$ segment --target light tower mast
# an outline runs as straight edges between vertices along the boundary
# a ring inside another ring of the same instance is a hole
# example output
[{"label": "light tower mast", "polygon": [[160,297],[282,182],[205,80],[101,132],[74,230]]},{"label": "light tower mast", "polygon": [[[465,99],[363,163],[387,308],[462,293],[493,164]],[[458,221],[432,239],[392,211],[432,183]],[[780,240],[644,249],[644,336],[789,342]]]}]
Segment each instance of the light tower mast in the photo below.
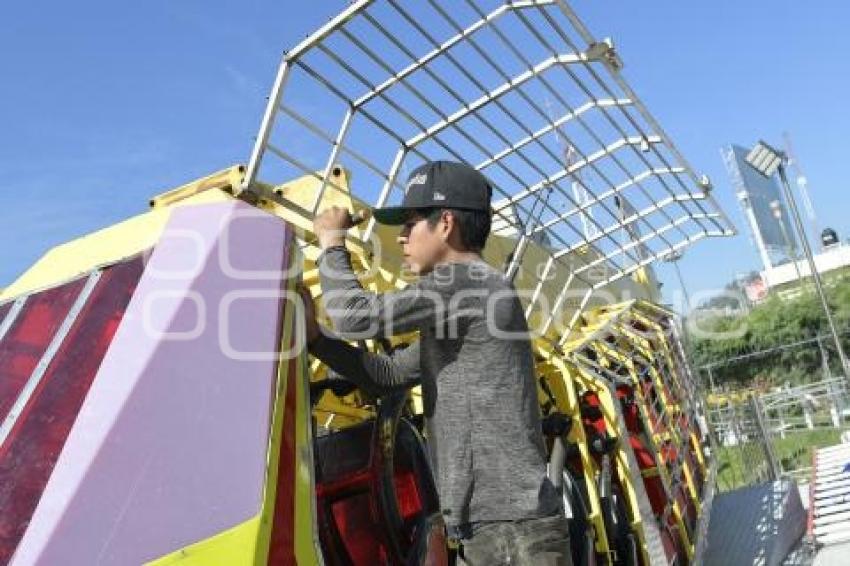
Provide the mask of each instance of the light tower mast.
[{"label": "light tower mast", "polygon": [[809,221],[813,239],[817,242],[820,248],[821,236],[814,208],[808,190],[808,182],[807,178],[803,172],[802,167],[792,145],[790,134],[784,131],[783,136],[788,165],[795,179],[798,190]]}]

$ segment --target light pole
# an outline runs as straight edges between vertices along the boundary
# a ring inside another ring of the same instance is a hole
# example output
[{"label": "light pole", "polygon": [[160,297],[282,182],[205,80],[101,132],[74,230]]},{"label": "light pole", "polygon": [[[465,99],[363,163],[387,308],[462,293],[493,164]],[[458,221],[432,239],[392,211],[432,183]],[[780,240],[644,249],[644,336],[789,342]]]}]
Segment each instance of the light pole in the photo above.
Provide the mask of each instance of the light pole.
[{"label": "light pole", "polygon": [[782,217],[782,209],[781,204],[777,199],[770,202],[771,210],[778,223],[785,242],[788,253],[792,260],[798,280],[799,290],[802,294],[803,288],[803,278],[797,262],[797,257],[796,248],[792,243]]},{"label": "light pole", "polygon": [[746,161],[759,173],[767,177],[771,177],[778,172],[785,196],[788,203],[795,226],[803,247],[821,304],[834,340],[837,352],[843,371],[845,379],[850,378],[850,369],[832,317],[819,273],[816,268],[813,256],[786,173],[784,165],[787,157],[784,153],[775,149],[763,141],[759,141],[746,157]]},{"label": "light pole", "polygon": [[685,307],[688,313],[690,313],[691,307],[691,301],[680,270],[677,262],[683,257],[683,253],[678,250],[671,250],[670,252],[663,256],[662,260],[673,265],[679,281],[686,303]]},{"label": "light pole", "polygon": [[685,300],[686,304],[681,317],[682,335],[682,345],[687,351],[690,347],[690,333],[688,328],[691,323],[691,301],[682,275],[677,262],[683,257],[683,253],[679,250],[671,249],[661,259],[665,262],[672,264],[678,278]]}]

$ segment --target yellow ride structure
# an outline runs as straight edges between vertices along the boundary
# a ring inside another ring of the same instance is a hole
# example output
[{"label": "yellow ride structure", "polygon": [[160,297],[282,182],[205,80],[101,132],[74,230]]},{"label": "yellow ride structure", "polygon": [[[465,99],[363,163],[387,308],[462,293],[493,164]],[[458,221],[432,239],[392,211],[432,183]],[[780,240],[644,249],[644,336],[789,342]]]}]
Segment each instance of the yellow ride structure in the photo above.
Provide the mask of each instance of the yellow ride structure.
[{"label": "yellow ride structure", "polygon": [[[564,0],[422,2],[406,6],[396,0],[358,0],[284,56],[250,160],[152,197],[148,212],[53,249],[0,294],[0,360],[8,330],[40,293],[142,257],[146,267],[126,312],[130,314],[152,266],[170,249],[173,268],[192,216],[221,218],[220,226],[237,226],[243,216],[280,240],[248,239],[236,248],[241,256],[288,262],[273,284],[283,292],[274,337],[282,351],[304,337],[300,311],[284,296],[301,280],[319,297],[313,216],[328,205],[339,205],[355,212],[400,201],[403,174],[426,159],[448,158],[470,163],[491,178],[497,190],[493,232],[483,256],[512,279],[526,309],[536,357],[543,417],[563,417],[562,430],[548,435],[550,449],[563,451],[563,488],[570,515],[574,562],[585,564],[697,564],[704,547],[715,473],[704,416],[704,400],[683,350],[676,315],[662,306],[652,263],[703,238],[733,235],[733,228],[710,196],[710,182],[696,174],[620,74],[624,64],[610,41],[596,41]],[[254,509],[229,526],[165,540],[145,560],[153,564],[365,563],[364,555],[389,563],[416,562],[414,549],[392,550],[398,542],[357,532],[352,517],[321,511],[329,444],[354,437],[389,405],[356,392],[308,394],[326,376],[323,366],[302,351],[292,358],[275,357],[261,470]],[[348,244],[364,286],[379,292],[406,286],[395,230],[370,221],[349,231]],[[84,454],[86,432],[78,432],[97,397],[110,388],[101,375],[113,355],[108,351],[52,472],[76,480],[77,490],[64,493],[51,476],[42,498],[64,522],[85,517],[74,505],[87,484],[86,474],[72,476],[73,454]],[[32,523],[7,542],[6,558],[16,564],[63,548],[61,523],[41,504],[34,506]],[[416,390],[406,399],[403,420],[413,422],[422,410]],[[206,264],[227,237],[225,228],[211,228]],[[206,293],[192,285],[180,291],[173,321],[194,295]],[[432,524],[422,556],[440,562]],[[118,341],[133,322],[125,314],[114,337]],[[396,476],[398,510],[407,506]],[[290,515],[282,515],[280,497],[289,497]],[[418,483],[418,500],[424,513],[424,484]],[[11,415],[9,444],[19,425]],[[326,529],[339,538],[329,550]],[[235,418],[249,411],[247,404],[233,411]],[[198,399],[210,394],[199,380]],[[398,345],[414,337],[398,336],[392,341]],[[133,406],[130,392],[121,406]]]}]

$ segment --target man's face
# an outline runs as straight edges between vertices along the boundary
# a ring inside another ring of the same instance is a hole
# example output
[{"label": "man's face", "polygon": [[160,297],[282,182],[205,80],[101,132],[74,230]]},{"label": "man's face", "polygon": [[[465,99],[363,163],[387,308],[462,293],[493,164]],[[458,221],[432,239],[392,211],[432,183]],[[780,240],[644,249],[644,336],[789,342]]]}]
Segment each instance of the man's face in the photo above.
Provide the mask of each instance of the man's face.
[{"label": "man's face", "polygon": [[424,275],[432,271],[445,255],[447,245],[446,240],[443,236],[443,218],[438,222],[436,226],[432,228],[427,221],[427,217],[419,213],[413,212],[408,218],[402,228],[397,240],[401,246],[405,265],[413,274]]}]

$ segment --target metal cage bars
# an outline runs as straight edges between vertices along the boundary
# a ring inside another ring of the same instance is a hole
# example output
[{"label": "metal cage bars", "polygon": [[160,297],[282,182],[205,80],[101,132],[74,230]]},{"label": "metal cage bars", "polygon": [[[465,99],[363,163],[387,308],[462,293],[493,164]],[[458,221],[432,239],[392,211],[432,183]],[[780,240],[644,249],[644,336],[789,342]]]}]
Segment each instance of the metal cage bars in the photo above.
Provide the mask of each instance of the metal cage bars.
[{"label": "metal cage bars", "polygon": [[[581,54],[556,55],[535,66],[522,56],[500,32],[499,37],[508,48],[528,66],[529,70],[522,74],[513,78],[503,75],[506,82],[489,93],[476,80],[476,84],[485,94],[450,117],[444,116],[442,121],[407,141],[407,146],[412,147],[437,134],[444,129],[451,126],[464,117],[474,113],[476,109],[488,103],[494,103],[519,126],[524,128],[523,124],[506,108],[498,102],[500,96],[515,89],[542,117],[546,115],[540,108],[522,89],[522,84],[534,77],[545,83],[550,93],[557,98],[561,103],[569,108],[565,101],[558,95],[557,91],[548,85],[542,75],[543,71],[556,65],[565,65],[578,63],[585,59]],[[555,177],[547,175],[535,167],[544,178],[543,181],[521,193],[521,196],[515,195],[508,199],[509,204],[516,204],[523,197],[533,194],[544,187],[555,186],[555,182],[564,176]],[[584,164],[592,164],[593,160],[612,154],[622,143],[616,142],[604,148],[602,152],[595,155],[595,159],[584,158]],[[498,70],[498,66],[493,61],[476,43],[471,36],[467,41],[475,47],[476,51],[486,59],[491,66]],[[619,220],[616,214],[607,207],[600,198],[592,202],[602,206],[617,222],[616,228],[625,228],[625,223]],[[526,143],[511,144],[508,149],[501,152],[501,158],[511,153],[519,153],[519,148]],[[428,2],[457,28],[461,29],[459,25],[434,2]],[[494,156],[477,167],[480,169],[488,165],[498,162],[498,158]],[[530,132],[525,140],[539,142],[540,136]],[[462,105],[464,101],[441,81],[441,85],[452,93]],[[560,191],[576,207],[581,207],[566,192]],[[548,147],[541,146],[553,159],[558,160],[557,156],[553,155]],[[640,139],[628,138],[625,143],[639,143]],[[551,122],[549,130],[554,131],[558,126],[555,122]],[[459,65],[449,54],[445,55],[460,69]],[[483,21],[491,21],[488,17],[479,11]],[[380,27],[366,14],[365,16],[376,27]],[[462,30],[458,36],[468,35],[468,31]],[[570,114],[577,118],[580,114],[571,110]],[[582,167],[581,163],[578,167],[569,168],[576,171]],[[434,74],[429,72],[430,77],[440,80]],[[496,31],[495,17],[491,24]],[[602,234],[607,236],[610,231],[602,230]],[[591,218],[598,229],[602,227]],[[411,20],[423,33],[427,33]],[[471,7],[475,5],[466,0]],[[569,217],[561,214],[562,219]],[[392,5],[397,6],[394,2],[390,0]],[[565,174],[571,171],[565,170]],[[382,32],[387,33],[381,28]],[[393,40],[398,46],[397,41]]]},{"label": "metal cage bars", "polygon": [[[343,188],[328,179],[331,167],[326,168],[324,173],[321,177],[314,171],[299,160],[286,152],[269,143],[266,148],[279,157],[295,166],[305,174],[314,177],[322,182],[322,187],[330,187],[343,192]],[[322,131],[292,110],[280,104],[280,110],[294,119],[318,135],[326,140],[330,140],[330,134]],[[573,271],[572,275],[577,275],[603,262],[604,258],[593,261],[589,261],[582,258],[578,258],[586,264]],[[351,150],[342,147],[342,150],[350,154],[359,161],[365,161],[365,159],[357,153]],[[587,285],[592,289],[601,285],[578,277]],[[314,200],[313,213],[321,200],[321,191]],[[554,308],[547,322],[547,328],[551,323],[558,310]],[[387,184],[393,184],[399,186],[395,180],[393,175],[387,178]],[[456,153],[447,146],[444,146],[446,150],[458,157]],[[554,236],[565,245],[566,243],[560,236],[556,235]],[[366,165],[374,170],[374,165],[366,161]],[[401,151],[396,161],[396,166],[400,161],[399,157],[404,154]],[[497,214],[504,216],[501,211],[496,211]],[[542,285],[542,284],[537,287],[537,293]],[[568,327],[572,328],[572,321]],[[565,291],[570,287],[567,284]],[[424,154],[418,154],[424,158]],[[369,240],[368,236],[364,239]]]},{"label": "metal cage bars", "polygon": [[[330,174],[343,154],[351,157],[385,182],[375,204],[385,205],[393,188],[400,188],[397,176],[406,157],[430,158],[419,146],[431,141],[457,160],[467,161],[461,151],[440,138],[443,132],[453,132],[486,157],[475,166],[481,170],[496,169],[520,189],[512,193],[497,184],[496,191],[507,198],[494,213],[517,230],[518,240],[510,269],[520,268],[526,240],[540,233],[561,246],[551,249],[544,271],[549,274],[555,262],[571,270],[566,289],[576,280],[585,284],[589,293],[703,237],[731,235],[734,229],[677,149],[619,74],[619,67],[612,47],[595,41],[571,10],[562,0],[532,0],[505,3],[487,14],[472,0],[462,2],[477,15],[477,20],[464,27],[434,0],[425,3],[454,34],[442,43],[395,0],[379,1],[420,33],[429,49],[422,57],[386,29],[379,15],[370,12],[375,0],[356,2],[288,53],[281,64],[247,170],[245,188],[257,180],[262,159],[268,151],[321,182],[311,210],[314,215],[326,189],[343,190],[330,180]],[[327,132],[283,101],[288,79],[294,69],[304,72],[348,107],[336,135]],[[321,174],[291,153],[271,144],[270,138],[278,113],[287,116],[323,140],[331,148]],[[395,143],[397,154],[388,170],[345,144],[354,120],[361,116]],[[509,13],[551,56],[535,64],[511,41],[500,25]],[[405,55],[407,62],[398,71],[362,38],[347,28],[357,19]],[[549,133],[569,141],[562,127],[573,123],[600,148],[589,154],[567,141],[574,163],[544,142]],[[331,77],[305,60],[311,53],[321,53],[367,90],[358,96],[347,94]],[[495,88],[488,89],[481,78],[466,70],[453,49],[463,44],[479,55],[503,82]],[[524,65],[526,71],[511,75],[474,37],[485,29],[493,33],[502,47]],[[480,91],[473,98],[463,94],[430,66],[437,61],[447,61]],[[451,113],[410,82],[421,71],[456,105]],[[389,126],[367,106],[377,102],[385,104],[394,115],[413,125],[417,133],[409,137]],[[560,117],[547,113],[524,88],[534,81],[567,111]],[[588,101],[571,106],[546,73],[562,72]],[[510,92],[520,98],[544,124],[534,130],[503,97]],[[479,113],[486,108],[496,108],[523,136],[517,141]],[[651,205],[629,211],[616,200],[619,210],[612,210],[606,200],[625,198],[625,190],[637,190]],[[473,119],[504,146],[496,150],[490,149],[465,127],[464,119]],[[607,144],[584,117],[596,113],[621,137]],[[420,109],[427,109],[439,119],[429,123],[391,95],[399,89],[413,97]],[[588,47],[583,52],[555,19],[547,8],[557,7]],[[351,43],[359,58],[335,51],[325,43],[334,35]],[[563,167],[549,174],[525,150],[533,148]],[[365,59],[388,77],[377,83],[357,68]],[[510,158],[518,158],[539,180],[529,181],[505,163]],[[537,194],[543,191],[554,193],[571,207],[562,212]],[[584,274],[600,264],[614,269],[608,276],[594,282]],[[560,184],[568,179],[589,197],[581,203]],[[599,98],[573,68],[581,68],[607,96]],[[581,178],[586,170],[601,179],[602,191],[597,191]],[[579,217],[593,225],[594,234],[584,233],[569,220]],[[624,95],[618,95],[597,70],[601,63]],[[619,156],[624,151],[635,157],[642,168],[633,171]],[[525,12],[533,12],[549,24],[543,34]],[[531,312],[544,283],[537,273],[538,282],[526,311]],[[667,196],[661,199],[644,185],[652,179]],[[601,165],[613,165],[613,171],[627,178],[617,184]],[[533,221],[537,205],[542,205],[536,223],[528,227],[520,220],[520,213]],[[570,51],[564,54],[546,36],[560,38]],[[570,254],[582,264],[578,269],[559,260]],[[579,239],[570,244],[558,228],[564,226]],[[586,258],[574,253],[583,248],[596,250],[596,257]],[[602,211],[614,222],[599,222],[591,212]],[[635,132],[628,132],[614,116],[616,112]],[[671,163],[657,146],[664,146],[676,163]],[[655,212],[665,219],[659,226],[651,221]],[[369,220],[365,240],[372,234],[375,220]],[[684,229],[689,222],[699,229],[693,234]],[[653,240],[663,242],[662,249],[650,249]],[[682,210],[681,216],[669,213],[675,205]],[[648,131],[641,127],[639,118],[651,127]],[[564,292],[554,302],[560,309]],[[648,154],[661,165],[649,162]],[[617,241],[618,231],[626,242]],[[585,296],[579,310],[588,304]],[[693,203],[696,213],[685,204]],[[508,212],[512,206],[516,220]]]}]

